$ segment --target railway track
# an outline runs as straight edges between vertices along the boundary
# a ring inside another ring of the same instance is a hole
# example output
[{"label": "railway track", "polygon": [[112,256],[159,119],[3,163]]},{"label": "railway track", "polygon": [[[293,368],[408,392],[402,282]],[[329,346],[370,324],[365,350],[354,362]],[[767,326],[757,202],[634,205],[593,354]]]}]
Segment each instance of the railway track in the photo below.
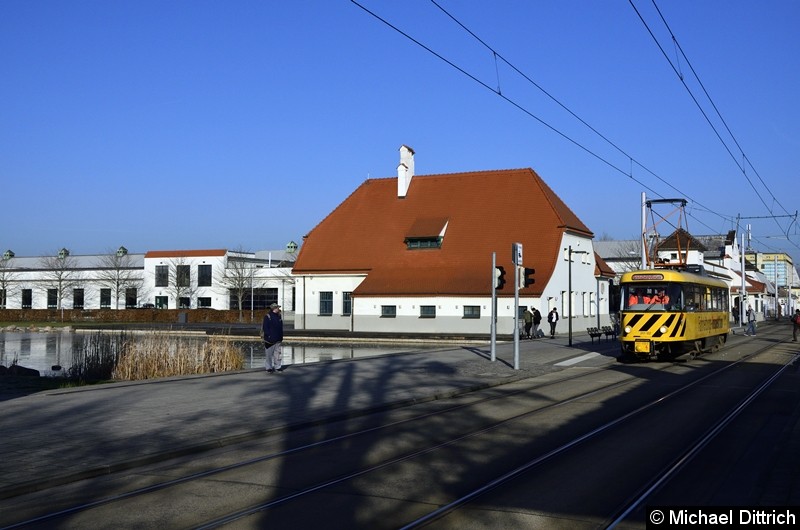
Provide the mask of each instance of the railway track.
[{"label": "railway track", "polygon": [[[558,469],[586,461],[595,451],[619,444],[619,433],[631,429],[638,434],[654,414],[672,414],[720,385],[735,389],[713,409],[721,419],[730,402],[742,403],[741,390],[749,384],[724,382],[731,374],[755,373],[766,382],[788,366],[793,356],[765,347],[730,361],[707,360],[588,370],[579,369],[497,387],[450,400],[428,403],[349,421],[327,424],[194,458],[137,470],[128,474],[94,480],[2,502],[4,528],[95,528],[127,526],[155,526],[173,528],[260,527],[285,525],[334,528],[379,528],[454,527],[509,513],[496,507],[520,492],[547,488],[546,480],[568,481]],[[648,488],[659,489],[658,477],[665,477],[669,466],[646,466],[649,479],[617,492],[618,499],[580,513],[560,512],[557,516],[592,527],[620,524],[644,502]],[[516,510],[515,517],[553,518],[542,501]],[[641,458],[640,450],[618,449],[615,457],[628,464]],[[696,433],[687,429],[683,449],[701,446]],[[603,479],[588,473],[582,481]],[[679,456],[664,456],[673,465]]]}]

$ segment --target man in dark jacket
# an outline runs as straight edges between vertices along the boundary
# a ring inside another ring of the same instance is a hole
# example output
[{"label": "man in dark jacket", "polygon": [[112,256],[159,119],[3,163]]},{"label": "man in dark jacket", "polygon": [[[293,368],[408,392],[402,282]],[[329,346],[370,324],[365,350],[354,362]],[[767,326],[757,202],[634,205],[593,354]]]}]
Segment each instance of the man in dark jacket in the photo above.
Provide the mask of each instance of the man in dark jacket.
[{"label": "man in dark jacket", "polygon": [[556,325],[559,319],[559,315],[555,307],[548,313],[548,321],[550,325],[550,339],[554,338],[555,334]]},{"label": "man in dark jacket", "polygon": [[533,330],[532,330],[534,338],[539,338],[539,327],[541,323],[542,317],[541,313],[538,309],[534,309],[533,314]]},{"label": "man in dark jacket", "polygon": [[281,344],[283,337],[283,325],[281,316],[280,307],[276,302],[270,305],[270,311],[266,314],[262,323],[262,336],[266,350],[265,367],[267,372],[271,373],[283,371]]}]

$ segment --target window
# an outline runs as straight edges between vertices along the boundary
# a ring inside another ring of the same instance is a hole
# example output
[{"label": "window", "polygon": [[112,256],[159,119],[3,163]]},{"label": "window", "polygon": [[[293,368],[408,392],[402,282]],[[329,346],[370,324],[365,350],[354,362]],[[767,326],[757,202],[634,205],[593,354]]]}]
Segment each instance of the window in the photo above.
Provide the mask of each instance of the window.
[{"label": "window", "polygon": [[406,239],[407,249],[422,249],[441,248],[441,238],[410,238]]},{"label": "window", "polygon": [[396,318],[396,306],[392,305],[381,305],[381,318]]},{"label": "window", "polygon": [[352,292],[342,292],[342,316],[350,316],[352,313]]},{"label": "window", "polygon": [[84,309],[84,289],[80,288],[75,288],[77,289],[73,289],[73,309]]},{"label": "window", "polygon": [[168,266],[164,265],[157,265],[155,268],[155,287],[168,287],[168,281],[169,275],[168,270]]},{"label": "window", "polygon": [[179,300],[179,308],[184,309],[189,309],[191,305],[191,302],[189,297],[180,297]]},{"label": "window", "polygon": [[211,297],[198,297],[197,302],[198,309],[199,308],[211,308],[212,303],[211,302]]},{"label": "window", "polygon": [[212,286],[212,265],[198,265],[198,287],[207,287]]},{"label": "window", "polygon": [[111,288],[102,288],[100,291],[100,309],[109,309],[111,306]]},{"label": "window", "polygon": [[323,292],[320,292],[320,299],[319,314],[322,316],[329,316],[333,314],[333,292],[327,291]]},{"label": "window", "polygon": [[5,310],[7,302],[7,297],[6,290],[4,289],[0,289],[0,308]]},{"label": "window", "polygon": [[[256,310],[268,308],[272,303],[278,303],[278,288],[256,288],[254,289],[247,289],[242,300],[242,310],[251,310],[251,308]],[[238,293],[236,289],[229,289],[229,308],[233,310],[238,310]]]},{"label": "window", "polygon": [[177,265],[176,270],[176,283],[178,287],[190,287],[191,282],[190,273],[190,265]]},{"label": "window", "polygon": [[22,289],[22,300],[21,307],[24,309],[30,309],[32,306],[32,289]]},{"label": "window", "polygon": [[136,308],[138,304],[138,292],[137,288],[127,288],[125,291],[125,307],[128,309],[132,308]]},{"label": "window", "polygon": [[436,318],[436,305],[420,305],[420,318]]},{"label": "window", "polygon": [[480,318],[480,306],[469,306],[465,305],[463,309],[464,313],[462,318],[468,318],[475,319]]},{"label": "window", "polygon": [[155,307],[158,309],[168,309],[168,296],[156,296],[155,299]]},{"label": "window", "polygon": [[58,294],[57,289],[47,289],[47,305],[48,309],[56,309],[58,304]]}]

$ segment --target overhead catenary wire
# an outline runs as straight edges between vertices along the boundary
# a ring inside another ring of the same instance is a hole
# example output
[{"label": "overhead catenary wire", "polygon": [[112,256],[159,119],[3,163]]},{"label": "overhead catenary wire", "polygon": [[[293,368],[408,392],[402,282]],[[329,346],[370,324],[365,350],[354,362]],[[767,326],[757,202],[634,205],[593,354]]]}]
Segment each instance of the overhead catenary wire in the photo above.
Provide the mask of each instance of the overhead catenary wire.
[{"label": "overhead catenary wire", "polygon": [[[536,115],[519,103],[500,91],[498,75],[498,88],[494,89],[486,83],[429,47],[355,0],[350,1],[369,14],[401,35],[430,53],[485,88],[491,91],[519,110],[576,146],[638,184],[655,196],[664,198],[660,193],[640,180],[633,176],[633,172],[626,172],[613,163]],[[629,159],[631,163],[636,165],[676,192],[686,197],[709,213],[718,216],[727,222],[731,222],[733,217],[718,213],[692,198],[647,167],[592,126],[518,68],[435,1],[431,0],[432,3],[492,53],[495,60],[499,59],[524,79],[543,93],[550,99],[603,140]],[[702,225],[713,231],[714,229],[696,217],[692,216]]]},{"label": "overhead catenary wire", "polygon": [[[733,223],[735,219],[733,215],[724,215],[704,205],[651,170],[584,120],[512,63],[434,0],[429,0],[440,10],[488,50],[492,53],[495,64],[497,88],[493,88],[486,82],[437,52],[429,46],[421,42],[357,1],[351,0],[351,2],[379,21],[481,86],[489,90],[516,108],[566,140],[633,181],[655,196],[663,198],[660,193],[634,176],[632,171],[633,163],[668,187],[688,199],[706,213],[719,217],[727,223]],[[544,120],[518,102],[502,92],[497,64],[498,59],[506,65],[613,148],[630,160],[631,170],[627,172],[596,152]],[[715,230],[694,215],[687,214],[711,231]],[[756,193],[755,186],[751,183]]]},{"label": "overhead catenary wire", "polygon": [[[483,87],[489,90],[555,133],[618,172],[626,176],[649,191],[658,195],[656,191],[623,170],[610,161],[604,158],[587,147],[550,124],[514,100],[503,94],[499,89],[495,89],[480,79],[405,32],[355,0],[351,0],[351,2],[381,22],[455,69]],[[502,61],[506,61],[498,54]]]},{"label": "overhead catenary wire", "polygon": [[645,19],[632,0],[628,0],[631,6],[684,87],[697,107],[744,177],[768,212],[779,228],[788,236],[788,226],[785,230],[778,221],[778,217],[764,199],[753,182],[747,174],[746,167],[749,166],[772,198],[773,202],[778,204],[785,213],[789,213],[772,192],[747,156],[709,93],[655,1],[651,0],[654,7],[671,38],[674,47],[678,51],[701,88],[708,101],[741,155],[743,162],[740,164],[736,156],[730,148],[688,85],[681,69],[673,63]]}]

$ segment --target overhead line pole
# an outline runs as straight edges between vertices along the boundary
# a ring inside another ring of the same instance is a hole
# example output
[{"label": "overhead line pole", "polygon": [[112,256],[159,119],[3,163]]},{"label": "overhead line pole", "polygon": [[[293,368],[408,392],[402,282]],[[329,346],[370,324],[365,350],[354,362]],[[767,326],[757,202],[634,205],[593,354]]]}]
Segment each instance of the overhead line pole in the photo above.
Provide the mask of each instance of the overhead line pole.
[{"label": "overhead line pole", "polygon": [[490,326],[491,344],[490,349],[492,362],[496,361],[496,338],[497,316],[497,305],[496,284],[497,280],[496,257],[496,252],[492,252],[492,265],[491,290],[492,294],[491,301],[491,322]]}]

